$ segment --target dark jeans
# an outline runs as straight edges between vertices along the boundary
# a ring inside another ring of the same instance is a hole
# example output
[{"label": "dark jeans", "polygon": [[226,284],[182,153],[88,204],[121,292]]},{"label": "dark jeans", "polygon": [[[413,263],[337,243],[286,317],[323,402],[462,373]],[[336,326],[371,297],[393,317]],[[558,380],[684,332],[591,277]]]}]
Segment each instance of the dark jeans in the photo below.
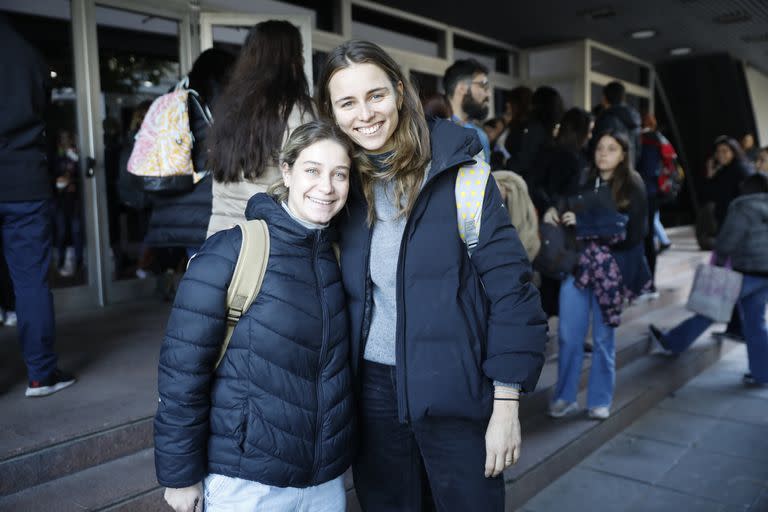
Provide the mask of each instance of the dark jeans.
[{"label": "dark jeans", "polygon": [[436,510],[441,511],[470,511],[499,512],[504,510],[504,477],[484,478],[486,423],[454,418],[424,418],[408,424],[399,424],[397,407],[395,367],[365,361],[362,370],[362,386],[359,409],[360,413],[361,444],[353,469],[356,492],[364,512],[420,512],[430,506],[423,479],[426,475]]},{"label": "dark jeans", "polygon": [[75,250],[75,262],[77,266],[83,264],[84,244],[83,227],[81,203],[76,192],[65,192],[59,194],[56,205],[55,212],[55,240],[58,257],[57,266],[60,267],[64,264],[65,249],[69,243]]},{"label": "dark jeans", "polygon": [[2,233],[2,245],[15,292],[18,333],[24,359],[28,370],[29,380],[41,380],[49,376],[56,367],[57,357],[53,350],[55,334],[53,300],[48,284],[48,275],[51,247],[50,203],[46,200],[39,201],[0,202],[0,229]]},{"label": "dark jeans", "polygon": [[655,286],[655,275],[657,255],[654,239],[654,218],[658,210],[658,202],[656,197],[649,196],[647,201],[648,203],[648,215],[647,219],[648,227],[648,231],[644,241],[644,247],[646,259],[647,260],[653,281],[653,285]]},{"label": "dark jeans", "polygon": [[[765,319],[766,307],[768,303],[768,278],[745,274],[738,301],[734,309],[741,322],[747,347],[750,372],[757,381],[768,384],[768,326]],[[698,314],[690,317],[663,335],[666,347],[673,352],[680,353],[686,350],[714,322],[710,319]]]}]

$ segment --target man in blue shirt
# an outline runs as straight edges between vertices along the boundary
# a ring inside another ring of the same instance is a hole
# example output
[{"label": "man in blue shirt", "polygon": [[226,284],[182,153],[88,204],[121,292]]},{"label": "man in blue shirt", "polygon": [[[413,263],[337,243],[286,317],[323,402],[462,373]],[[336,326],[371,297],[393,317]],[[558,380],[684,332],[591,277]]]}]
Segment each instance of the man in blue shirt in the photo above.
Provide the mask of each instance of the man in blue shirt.
[{"label": "man in blue shirt", "polygon": [[491,151],[488,137],[483,128],[475,123],[484,121],[488,115],[490,94],[490,85],[488,79],[488,70],[484,65],[473,59],[465,59],[457,61],[446,70],[443,79],[444,88],[453,112],[452,120],[458,124],[475,130],[483,147],[483,157],[486,162],[490,162]]}]

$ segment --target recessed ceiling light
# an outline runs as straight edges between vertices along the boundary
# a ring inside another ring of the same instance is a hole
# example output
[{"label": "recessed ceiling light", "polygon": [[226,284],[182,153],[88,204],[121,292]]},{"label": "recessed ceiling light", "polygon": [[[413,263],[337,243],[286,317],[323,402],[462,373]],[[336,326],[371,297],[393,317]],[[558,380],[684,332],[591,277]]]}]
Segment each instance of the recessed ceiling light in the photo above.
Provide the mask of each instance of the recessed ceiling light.
[{"label": "recessed ceiling light", "polygon": [[52,70],[50,72],[50,77],[53,78],[57,78],[57,72],[56,72]]},{"label": "recessed ceiling light", "polygon": [[656,31],[651,29],[644,29],[642,30],[635,31],[631,33],[631,37],[635,39],[647,39],[656,36]]},{"label": "recessed ceiling light", "polygon": [[679,48],[674,48],[669,50],[669,54],[673,56],[681,56],[690,54],[693,50],[689,47],[677,47]]}]

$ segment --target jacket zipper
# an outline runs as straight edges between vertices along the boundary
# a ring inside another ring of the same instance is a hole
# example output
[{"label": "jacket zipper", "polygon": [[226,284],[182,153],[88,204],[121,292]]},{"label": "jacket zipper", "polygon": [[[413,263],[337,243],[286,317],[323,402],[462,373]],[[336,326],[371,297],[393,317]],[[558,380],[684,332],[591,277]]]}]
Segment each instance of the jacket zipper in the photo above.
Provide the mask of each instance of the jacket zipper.
[{"label": "jacket zipper", "polygon": [[370,286],[370,257],[373,232],[373,228],[370,228],[368,234],[368,241],[366,247],[366,275],[364,281],[364,301],[363,318],[361,323],[360,332],[361,347],[358,356],[356,372],[359,374],[362,369],[364,358],[364,354],[367,342],[373,305],[372,302],[372,294],[369,298]]},{"label": "jacket zipper", "polygon": [[313,263],[317,286],[318,295],[321,305],[323,322],[321,347],[319,356],[316,386],[317,413],[316,422],[315,447],[312,474],[312,480],[313,486],[316,481],[319,468],[321,453],[322,423],[322,398],[321,379],[326,351],[327,346],[329,342],[329,326],[330,320],[327,305],[321,284],[319,268],[319,250],[321,233],[318,231],[313,249]]},{"label": "jacket zipper", "polygon": [[[403,283],[404,279],[404,269],[407,241],[413,215],[424,196],[424,192],[440,173],[436,173],[427,179],[415,202],[405,225],[401,242],[397,271],[397,299],[396,344],[396,371],[398,414],[399,422],[405,424],[410,423],[410,414],[407,393],[407,363],[405,338],[404,334],[405,326],[405,296]],[[445,169],[456,166],[453,165]]]}]

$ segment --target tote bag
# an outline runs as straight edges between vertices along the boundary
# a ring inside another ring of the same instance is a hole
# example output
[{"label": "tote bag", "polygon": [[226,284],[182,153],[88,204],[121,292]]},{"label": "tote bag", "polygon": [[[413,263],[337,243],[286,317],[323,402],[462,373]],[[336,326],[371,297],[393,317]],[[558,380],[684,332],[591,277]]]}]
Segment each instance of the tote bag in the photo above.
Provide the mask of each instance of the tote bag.
[{"label": "tote bag", "polygon": [[729,322],[732,312],[740,294],[743,275],[729,268],[717,266],[711,261],[707,264],[701,264],[697,267],[692,288],[687,303],[687,309],[693,312],[709,318],[716,322]]}]

